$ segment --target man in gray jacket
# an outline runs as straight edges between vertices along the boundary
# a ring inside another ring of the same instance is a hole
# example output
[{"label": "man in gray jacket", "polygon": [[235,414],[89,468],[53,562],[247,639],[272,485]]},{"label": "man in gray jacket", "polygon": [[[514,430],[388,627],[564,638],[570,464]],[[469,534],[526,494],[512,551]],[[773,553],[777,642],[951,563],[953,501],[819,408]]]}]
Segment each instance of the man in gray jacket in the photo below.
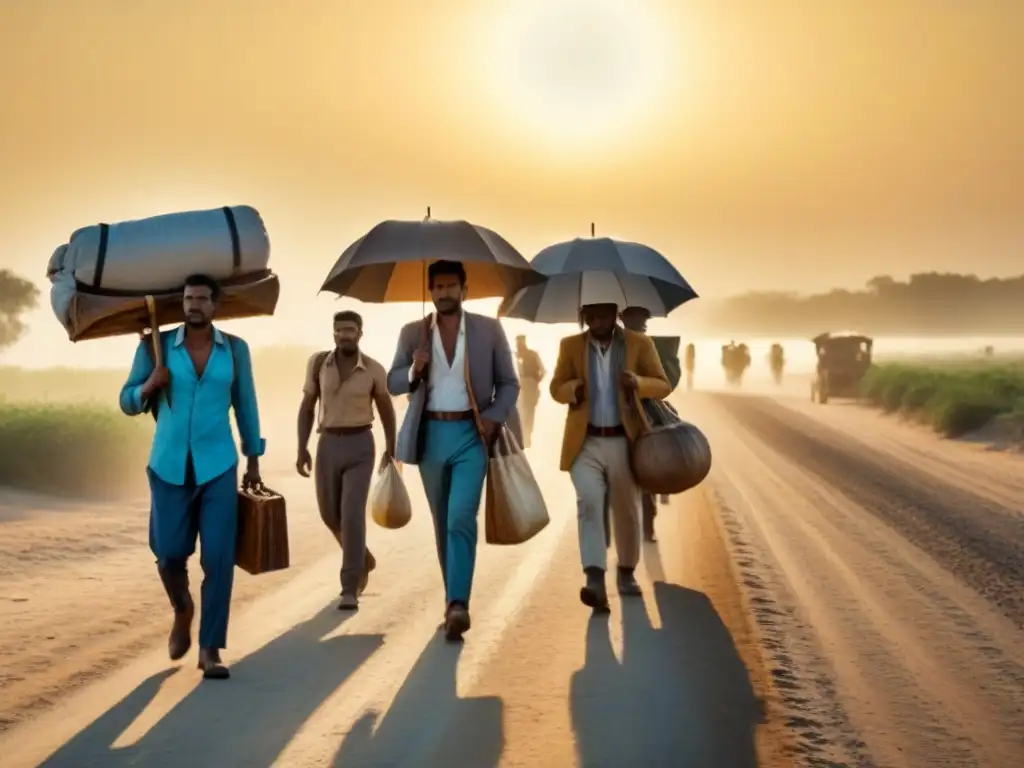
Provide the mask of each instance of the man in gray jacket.
[{"label": "man in gray jacket", "polygon": [[469,605],[477,544],[477,516],[491,447],[506,420],[515,432],[519,427],[515,413],[520,387],[508,340],[498,320],[466,312],[461,308],[467,290],[465,269],[459,261],[436,261],[428,267],[428,283],[436,313],[402,328],[394,359],[388,374],[388,389],[393,396],[412,394],[398,438],[395,458],[400,462],[418,465],[434,523],[436,543],[446,591],[445,631],[449,640],[458,640],[470,627]]}]

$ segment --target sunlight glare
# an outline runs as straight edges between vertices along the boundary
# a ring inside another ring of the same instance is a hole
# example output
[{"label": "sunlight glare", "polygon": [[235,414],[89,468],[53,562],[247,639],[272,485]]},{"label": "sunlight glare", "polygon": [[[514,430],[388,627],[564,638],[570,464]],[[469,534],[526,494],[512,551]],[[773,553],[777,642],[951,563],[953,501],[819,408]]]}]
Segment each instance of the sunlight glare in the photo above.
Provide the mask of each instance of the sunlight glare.
[{"label": "sunlight glare", "polygon": [[498,16],[488,19],[489,33],[484,38],[489,66],[481,68],[480,76],[487,80],[486,88],[515,122],[538,136],[561,145],[562,150],[618,138],[651,117],[655,107],[669,96],[675,46],[672,31],[650,3],[625,0],[531,0],[508,4]]}]

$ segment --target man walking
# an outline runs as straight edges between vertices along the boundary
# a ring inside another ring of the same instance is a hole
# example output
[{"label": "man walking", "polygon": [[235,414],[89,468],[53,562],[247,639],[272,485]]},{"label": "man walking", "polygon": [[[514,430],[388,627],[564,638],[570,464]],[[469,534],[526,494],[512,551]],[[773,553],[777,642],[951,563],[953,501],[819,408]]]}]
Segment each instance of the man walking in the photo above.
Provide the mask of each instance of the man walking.
[{"label": "man walking", "polygon": [[695,346],[692,342],[687,345],[685,353],[685,365],[687,381],[687,390],[689,391],[693,389],[693,379],[695,368]]},{"label": "man walking", "polygon": [[526,344],[526,338],[523,334],[516,337],[518,373],[521,387],[520,396],[518,401],[524,441],[523,447],[529,447],[532,442],[532,435],[536,408],[539,402],[540,390],[540,383],[546,374],[541,358],[537,352],[528,348]]},{"label": "man walking", "polygon": [[477,515],[491,446],[507,419],[514,430],[516,404],[520,387],[507,338],[498,320],[464,311],[462,306],[467,290],[466,273],[461,261],[436,261],[428,267],[428,285],[437,314],[403,327],[387,380],[392,395],[412,394],[400,432],[396,457],[401,462],[418,465],[434,523],[437,550],[446,591],[445,631],[449,640],[458,640],[471,626],[469,608],[477,544]]},{"label": "man walking", "polygon": [[[679,337],[651,337],[672,391],[674,391],[681,377],[681,366],[678,357]],[[657,507],[654,494],[641,491],[641,499],[644,541],[655,542],[654,521],[657,514]],[[647,334],[647,324],[651,315],[645,307],[628,307],[620,314],[624,327],[637,333]],[[662,502],[667,501],[667,497],[663,497]]]},{"label": "man walking", "polygon": [[607,553],[603,512],[607,499],[618,560],[617,587],[621,595],[634,596],[641,592],[634,573],[640,554],[641,530],[638,490],[630,467],[630,445],[639,435],[639,419],[634,398],[664,398],[671,390],[652,340],[645,335],[621,328],[616,324],[618,308],[613,304],[593,304],[581,308],[581,326],[585,324],[588,331],[562,340],[550,387],[554,401],[568,405],[560,468],[569,472],[576,491],[579,544],[585,582],[580,594],[581,602],[597,611],[609,610],[605,579]]},{"label": "man walking", "polygon": [[363,330],[363,320],[357,312],[343,311],[334,314],[333,329],[335,349],[314,354],[309,360],[298,417],[298,454],[296,467],[300,475],[309,478],[313,463],[308,446],[319,401],[318,441],[315,466],[315,484],[321,519],[342,547],[340,610],[354,610],[377,561],[366,547],[366,506],[376,458],[372,426],[374,404],[381,419],[386,445],[380,464],[381,469],[395,456],[396,422],[394,408],[387,390],[386,372],[382,365],[362,353],[359,346]]},{"label": "man walking", "polygon": [[165,364],[157,367],[146,339],[140,342],[127,380],[120,393],[120,407],[128,416],[150,411],[156,415],[156,428],[147,469],[151,491],[150,546],[157,559],[158,571],[175,613],[168,643],[171,660],[183,658],[190,648],[194,606],[189,587],[187,560],[195,551],[197,534],[201,545],[202,583],[198,665],[205,678],[228,679],[230,670],[221,662],[220,650],[225,648],[234,573],[237,524],[238,455],[228,415],[233,407],[244,454],[249,461],[242,483],[248,488],[260,482],[259,457],[264,453],[249,346],[244,341],[218,330],[213,324],[220,294],[218,283],[206,275],[193,275],[185,281],[183,304],[186,324],[158,334]]}]

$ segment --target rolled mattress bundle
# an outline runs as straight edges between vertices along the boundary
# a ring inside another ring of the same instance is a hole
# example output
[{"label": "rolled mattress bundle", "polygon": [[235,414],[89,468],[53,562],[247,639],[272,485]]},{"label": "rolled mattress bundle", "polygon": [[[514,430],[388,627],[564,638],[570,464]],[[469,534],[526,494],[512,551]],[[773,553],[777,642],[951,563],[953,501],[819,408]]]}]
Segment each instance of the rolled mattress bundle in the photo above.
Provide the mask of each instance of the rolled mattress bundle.
[{"label": "rolled mattress bundle", "polygon": [[149,326],[144,296],[156,297],[160,323],[181,321],[181,291],[187,275],[201,272],[218,280],[224,289],[218,317],[222,319],[273,314],[279,292],[279,281],[268,269],[270,250],[269,237],[258,211],[247,205],[198,211],[180,212],[114,224],[98,224],[75,231],[67,244],[58,247],[48,263],[47,276],[51,281],[51,307],[73,341],[140,331]]}]

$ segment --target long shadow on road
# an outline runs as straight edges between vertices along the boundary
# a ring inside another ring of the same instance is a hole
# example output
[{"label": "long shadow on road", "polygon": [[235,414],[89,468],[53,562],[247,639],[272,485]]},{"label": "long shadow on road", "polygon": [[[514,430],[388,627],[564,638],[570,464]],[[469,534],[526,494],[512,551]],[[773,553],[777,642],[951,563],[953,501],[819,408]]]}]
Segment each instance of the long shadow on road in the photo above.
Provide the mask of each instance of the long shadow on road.
[{"label": "long shadow on road", "polygon": [[608,616],[594,616],[588,625],[585,665],[574,674],[571,684],[571,706],[580,768],[621,768],[631,766],[686,768],[754,768],[758,765],[753,733],[765,716],[731,636],[706,595],[674,584],[655,582],[654,594],[662,626],[655,630],[640,600],[622,600],[623,650],[621,663],[615,656],[609,633]]},{"label": "long shadow on road", "polygon": [[[177,670],[168,670],[146,680],[123,700],[63,746],[43,764],[47,768],[125,767],[168,768],[189,765],[222,768],[271,766],[310,715],[381,646],[383,639],[381,635],[343,635],[323,641],[323,637],[338,627],[344,617],[331,605],[232,666],[232,681],[203,681],[159,720],[137,743],[123,747],[111,746],[156,696],[161,684]],[[194,668],[180,672],[199,674]]]},{"label": "long shadow on road", "polygon": [[396,766],[413,766],[420,768],[497,768],[503,749],[503,704],[499,697],[457,698],[456,673],[462,645],[446,643],[440,633],[426,647],[383,719],[377,724],[379,713],[369,712],[356,722],[335,756],[334,765],[338,768],[392,768]]}]

